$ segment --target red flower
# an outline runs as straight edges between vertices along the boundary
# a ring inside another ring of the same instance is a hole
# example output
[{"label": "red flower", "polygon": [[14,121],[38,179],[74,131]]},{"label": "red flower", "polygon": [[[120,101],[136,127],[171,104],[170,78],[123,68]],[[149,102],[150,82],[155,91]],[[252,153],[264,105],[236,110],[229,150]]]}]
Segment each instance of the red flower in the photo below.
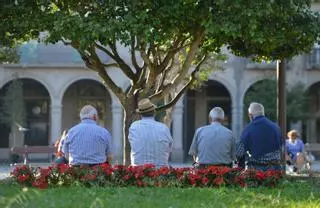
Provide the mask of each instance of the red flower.
[{"label": "red flower", "polygon": [[59,172],[62,174],[66,172],[69,168],[69,165],[67,164],[62,164],[58,166],[59,168]]},{"label": "red flower", "polygon": [[217,177],[213,180],[213,183],[218,186],[222,185],[223,183],[224,185],[224,181],[223,177],[219,176]]},{"label": "red flower", "polygon": [[206,177],[202,178],[201,182],[203,185],[207,185],[209,181],[210,180]]},{"label": "red flower", "polygon": [[29,176],[27,175],[19,175],[18,178],[18,180],[20,183],[24,182],[29,179]]},{"label": "red flower", "polygon": [[266,179],[266,174],[262,171],[257,171],[255,175],[255,176],[258,180],[262,180]]},{"label": "red flower", "polygon": [[129,180],[131,176],[130,175],[126,175],[122,178],[126,181],[128,181]]},{"label": "red flower", "polygon": [[32,183],[32,186],[40,189],[44,189],[48,188],[48,184],[45,180],[39,179],[37,180]]},{"label": "red flower", "polygon": [[158,172],[162,175],[167,175],[169,172],[169,168],[167,167],[160,167],[162,168],[158,169]]},{"label": "red flower", "polygon": [[137,180],[136,184],[137,182],[137,186],[141,187],[146,185],[142,182],[144,181],[138,180]]}]

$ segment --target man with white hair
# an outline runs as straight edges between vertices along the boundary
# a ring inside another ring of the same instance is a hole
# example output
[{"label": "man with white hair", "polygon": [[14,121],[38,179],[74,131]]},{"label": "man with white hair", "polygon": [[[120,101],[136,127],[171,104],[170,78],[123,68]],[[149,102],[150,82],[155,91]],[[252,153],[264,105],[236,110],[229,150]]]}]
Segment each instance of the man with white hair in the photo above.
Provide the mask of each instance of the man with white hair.
[{"label": "man with white hair", "polygon": [[224,112],[222,108],[218,107],[214,107],[209,114],[209,119],[211,124],[203,127],[198,128],[195,133],[191,146],[190,145],[189,155],[193,156],[194,161],[199,164],[199,168],[204,168],[212,165],[217,166],[225,166],[232,167],[232,163],[235,158],[235,139],[233,135],[232,131],[225,127],[221,124],[224,119]]},{"label": "man with white hair", "polygon": [[80,112],[80,116],[81,122],[77,125],[71,128],[68,132],[67,136],[63,145],[62,151],[68,160],[70,165],[76,166],[80,166],[85,165],[90,167],[95,165],[102,164],[106,162],[111,163],[112,158],[111,149],[111,135],[105,128],[101,127],[97,124],[98,119],[98,115],[97,111],[92,105],[87,105],[82,108]]},{"label": "man with white hair", "polygon": [[260,170],[281,170],[280,161],[281,138],[281,134],[279,126],[265,117],[263,104],[252,102],[249,107],[248,112],[251,122],[247,125],[242,133],[237,149],[237,157],[239,161],[239,165],[244,168],[246,159],[248,167]]}]

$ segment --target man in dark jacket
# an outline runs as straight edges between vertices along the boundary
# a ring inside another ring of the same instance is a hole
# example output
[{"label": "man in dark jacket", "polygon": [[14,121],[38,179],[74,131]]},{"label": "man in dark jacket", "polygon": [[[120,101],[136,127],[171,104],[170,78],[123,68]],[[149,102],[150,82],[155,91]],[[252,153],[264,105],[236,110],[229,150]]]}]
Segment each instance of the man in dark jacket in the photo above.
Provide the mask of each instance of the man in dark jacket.
[{"label": "man in dark jacket", "polygon": [[237,147],[237,157],[240,162],[240,167],[244,167],[244,160],[246,160],[249,168],[252,168],[260,170],[281,170],[281,158],[281,132],[279,126],[275,123],[266,118],[264,114],[264,108],[262,104],[258,103],[251,103],[248,110],[251,122],[247,125],[242,133],[240,140]]}]

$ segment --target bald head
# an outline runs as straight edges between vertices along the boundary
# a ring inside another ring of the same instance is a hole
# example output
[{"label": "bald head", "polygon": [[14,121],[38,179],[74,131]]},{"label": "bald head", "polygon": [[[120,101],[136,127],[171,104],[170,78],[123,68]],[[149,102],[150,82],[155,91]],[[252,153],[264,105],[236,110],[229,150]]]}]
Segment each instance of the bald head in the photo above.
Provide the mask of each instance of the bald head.
[{"label": "bald head", "polygon": [[98,120],[98,116],[97,111],[92,105],[86,105],[81,109],[80,114],[80,118],[81,120],[86,119]]}]

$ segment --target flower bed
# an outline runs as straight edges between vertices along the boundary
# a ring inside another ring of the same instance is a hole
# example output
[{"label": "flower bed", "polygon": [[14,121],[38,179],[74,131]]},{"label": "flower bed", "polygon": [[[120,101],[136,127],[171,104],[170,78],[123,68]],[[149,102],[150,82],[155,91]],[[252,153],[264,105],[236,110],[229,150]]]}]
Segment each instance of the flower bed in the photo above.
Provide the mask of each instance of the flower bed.
[{"label": "flower bed", "polygon": [[68,186],[72,184],[82,184],[88,186],[127,186],[150,187],[208,187],[231,186],[239,186],[243,187],[252,186],[268,186],[273,187],[278,183],[281,178],[281,172],[277,171],[269,171],[245,170],[234,168],[212,166],[205,169],[183,168],[169,168],[165,167],[157,169],[153,165],[133,166],[128,167],[120,165],[112,166],[105,164],[89,168],[71,167],[68,165],[59,165],[46,168],[34,168],[27,166],[18,166],[11,173],[11,177],[18,183],[23,186],[31,186],[43,189],[56,186]]}]

